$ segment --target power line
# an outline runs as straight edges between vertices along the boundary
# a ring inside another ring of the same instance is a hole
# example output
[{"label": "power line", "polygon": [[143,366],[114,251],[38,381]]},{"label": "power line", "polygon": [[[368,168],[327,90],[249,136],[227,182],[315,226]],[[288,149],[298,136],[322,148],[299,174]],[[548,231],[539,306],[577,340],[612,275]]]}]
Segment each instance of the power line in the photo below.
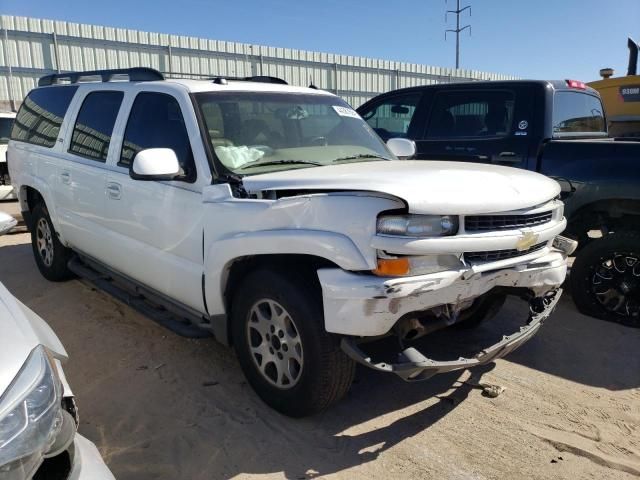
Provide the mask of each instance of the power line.
[{"label": "power line", "polygon": [[460,9],[460,0],[456,0],[456,10],[447,10],[445,14],[445,24],[447,21],[447,13],[454,13],[456,16],[456,29],[449,29],[445,30],[445,41],[447,37],[446,34],[450,32],[455,33],[456,37],[456,69],[460,68],[459,67],[460,48],[459,39],[459,34],[463,31],[468,28],[469,30],[469,35],[471,35],[471,27],[470,23],[460,28],[460,14],[466,10],[469,10],[469,16],[471,16],[471,8],[470,4]]}]

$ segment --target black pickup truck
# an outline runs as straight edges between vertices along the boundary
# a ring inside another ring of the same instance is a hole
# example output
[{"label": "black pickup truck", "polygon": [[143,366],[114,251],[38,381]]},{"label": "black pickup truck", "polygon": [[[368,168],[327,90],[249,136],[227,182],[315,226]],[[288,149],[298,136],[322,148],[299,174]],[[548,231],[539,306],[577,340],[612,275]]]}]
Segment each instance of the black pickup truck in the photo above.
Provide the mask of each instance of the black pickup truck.
[{"label": "black pickup truck", "polygon": [[386,93],[374,98],[358,108],[358,112],[383,139],[398,137],[415,140],[417,150],[416,158],[491,163],[533,170],[554,178],[561,184],[568,226],[567,233],[581,243],[570,275],[573,298],[581,312],[605,319],[640,327],[640,142],[609,138],[604,110],[598,93],[578,80],[560,81],[514,81],[443,84],[407,88]]}]

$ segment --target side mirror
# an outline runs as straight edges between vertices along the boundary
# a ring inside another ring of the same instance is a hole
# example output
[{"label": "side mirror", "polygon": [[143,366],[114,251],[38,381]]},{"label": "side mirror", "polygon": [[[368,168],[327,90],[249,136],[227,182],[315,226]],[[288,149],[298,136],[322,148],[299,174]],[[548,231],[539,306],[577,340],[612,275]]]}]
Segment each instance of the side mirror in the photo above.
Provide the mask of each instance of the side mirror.
[{"label": "side mirror", "polygon": [[387,145],[390,151],[399,159],[409,159],[415,156],[416,152],[416,146],[414,141],[403,138],[392,138],[387,141]]},{"label": "side mirror", "polygon": [[181,170],[178,159],[174,151],[168,148],[150,148],[139,151],[135,156],[129,170],[130,177],[135,180],[172,180],[177,176],[181,174]]},{"label": "side mirror", "polygon": [[17,223],[16,219],[10,215],[4,212],[0,212],[0,235],[2,235],[9,232]]}]

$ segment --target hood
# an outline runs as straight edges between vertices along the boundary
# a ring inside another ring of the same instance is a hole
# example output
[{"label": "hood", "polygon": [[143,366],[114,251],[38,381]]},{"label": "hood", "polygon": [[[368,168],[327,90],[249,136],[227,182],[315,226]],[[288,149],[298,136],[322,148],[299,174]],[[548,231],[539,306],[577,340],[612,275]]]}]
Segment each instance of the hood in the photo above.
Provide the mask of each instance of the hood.
[{"label": "hood", "polygon": [[19,301],[0,283],[0,396],[9,386],[33,349],[40,344],[45,345],[55,357],[61,360],[65,360],[67,356],[66,352],[60,341],[48,325],[38,316]]},{"label": "hood", "polygon": [[381,192],[402,199],[406,202],[411,213],[428,214],[450,214],[459,215],[495,213],[532,207],[550,201],[560,193],[560,187],[557,182],[540,174],[510,167],[470,163],[433,161],[402,161],[398,160],[355,163],[283,171],[244,177],[243,183],[247,191],[252,192],[267,190],[347,190]]}]

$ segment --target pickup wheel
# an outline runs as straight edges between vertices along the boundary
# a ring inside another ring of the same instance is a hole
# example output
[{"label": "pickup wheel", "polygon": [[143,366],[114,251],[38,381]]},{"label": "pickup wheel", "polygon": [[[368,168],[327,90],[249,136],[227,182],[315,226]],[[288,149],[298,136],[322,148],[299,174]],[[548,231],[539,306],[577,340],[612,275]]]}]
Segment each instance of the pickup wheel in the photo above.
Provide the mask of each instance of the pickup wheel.
[{"label": "pickup wheel", "polygon": [[570,278],[572,294],[575,304],[582,313],[606,320],[613,321],[640,328],[640,232],[616,232],[591,242],[578,254],[573,265]]},{"label": "pickup wheel", "polygon": [[51,281],[63,281],[74,277],[73,273],[68,269],[67,264],[71,256],[71,250],[64,247],[58,238],[52,223],[46,206],[42,203],[38,203],[33,209],[32,214],[32,226],[31,233],[32,247],[36,263],[41,274],[47,279]]},{"label": "pickup wheel", "polygon": [[340,349],[339,338],[325,331],[322,305],[318,287],[304,277],[292,276],[269,270],[257,270],[249,274],[237,290],[232,302],[232,333],[234,346],[242,369],[250,384],[265,403],[283,414],[294,417],[301,417],[313,414],[325,409],[345,395],[354,379],[355,363]]}]

